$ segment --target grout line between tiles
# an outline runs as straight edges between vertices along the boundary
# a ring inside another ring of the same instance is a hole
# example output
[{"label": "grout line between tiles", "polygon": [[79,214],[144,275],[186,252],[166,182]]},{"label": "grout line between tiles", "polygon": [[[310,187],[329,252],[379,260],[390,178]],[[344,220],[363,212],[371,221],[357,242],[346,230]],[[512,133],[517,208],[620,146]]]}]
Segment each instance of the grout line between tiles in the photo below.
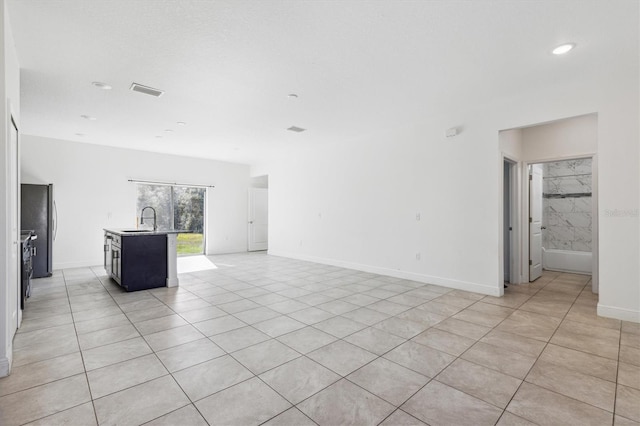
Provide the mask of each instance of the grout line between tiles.
[{"label": "grout line between tiles", "polygon": [[[514,393],[507,404],[500,418],[503,417],[502,416],[509,406],[514,397],[518,392],[523,384],[526,380],[534,366],[535,366],[557,332],[560,328],[562,324],[565,320],[571,308],[567,312],[563,317],[561,321],[555,329],[550,338],[545,342],[545,346],[537,357],[535,362],[534,362],[518,388]],[[601,408],[567,395],[539,386],[542,388],[546,390],[568,398],[572,399],[581,403],[586,404],[597,409],[605,411],[612,413],[612,420],[615,415],[615,399],[614,402],[614,411],[605,410]],[[572,303],[571,307],[573,307],[579,295],[582,291],[587,286],[588,282],[583,285],[581,292],[577,295]],[[561,275],[559,275],[546,285],[543,288],[550,284]],[[536,384],[530,382],[526,382],[537,386]]]},{"label": "grout line between tiles", "polygon": [[[527,299],[523,302],[518,305],[519,306],[514,309],[514,311],[520,309],[521,306],[529,300],[535,295],[539,293],[543,289],[560,276],[560,274],[559,274],[551,280],[543,287],[542,287],[532,294],[527,294]],[[407,342],[412,340],[415,336],[414,336],[410,339],[403,338],[404,340],[403,342],[390,349],[386,352],[385,353],[380,355],[376,354],[373,355],[377,356],[374,359],[355,370],[356,371],[357,371],[362,368],[374,361],[383,356],[390,351],[391,351]],[[352,293],[352,295],[357,294],[362,294],[367,292],[368,291],[382,287],[392,285],[396,282],[400,282],[398,281],[392,281],[388,282],[385,282],[374,287],[370,287],[369,289],[364,290],[360,290]],[[341,284],[334,286],[328,286],[328,288],[338,288],[351,285],[356,285],[363,282],[368,281],[372,277],[350,283]],[[450,318],[457,314],[458,313],[467,309],[474,305],[478,302],[482,301],[486,298],[481,298],[483,299],[476,300],[471,304],[463,308],[455,313],[451,315],[445,315],[446,319]],[[165,306],[166,306],[173,311],[172,307],[166,303],[170,301],[166,300],[161,299],[155,294],[152,292],[150,292],[151,296],[158,300]],[[416,289],[416,287],[412,287],[388,297],[384,299],[379,299],[382,300],[388,300],[389,298],[397,296],[411,291]],[[114,301],[120,310],[121,311],[120,305],[113,297],[113,293],[108,290],[107,290],[105,286],[102,282],[98,276],[98,279],[101,283],[103,287],[111,297]],[[489,330],[489,331],[482,336],[484,336],[493,330],[500,324],[504,321],[511,316],[511,314],[506,317],[502,319],[499,323],[492,327],[488,326]],[[455,362],[455,360],[459,359],[462,355],[472,348],[480,339],[475,339],[474,337],[475,342],[473,345],[468,348],[455,358],[452,362]],[[329,280],[339,280],[342,278],[347,278],[347,277],[355,275],[356,274],[352,274],[348,275],[348,274],[343,275],[339,274]],[[362,331],[362,330],[359,330],[346,336],[328,344],[314,350],[317,350],[321,348],[329,345],[339,340],[342,340],[346,342],[344,339],[351,335],[359,332]],[[438,301],[439,298],[444,295],[449,293],[454,290],[450,290],[450,291],[432,299],[428,299],[423,303],[428,303],[432,301]],[[197,297],[197,299],[190,299],[193,300],[204,300],[204,298],[188,290],[188,286],[187,285],[184,289],[184,290],[189,292]],[[545,342],[545,346],[536,359],[536,363],[538,360],[548,345],[551,339],[551,337],[549,340]],[[560,324],[556,328],[553,333],[552,336],[556,333],[562,323],[566,318],[568,311],[566,312]],[[371,325],[364,324],[362,324],[366,326],[363,330],[365,330],[372,327],[376,324],[385,320],[381,320]],[[295,350],[287,345],[283,342],[281,342],[277,339],[281,336],[278,336],[278,338],[273,338],[270,336],[270,340],[275,340],[288,347],[291,349]],[[304,275],[303,277],[297,278],[293,278],[285,282],[293,283],[291,282],[294,281],[301,279],[305,279]],[[234,315],[236,314],[245,311],[240,311],[233,314],[226,313],[227,315],[231,315],[232,317],[244,322]],[[251,283],[252,282],[247,282],[247,284],[253,286],[253,288],[260,288],[263,286],[259,286]],[[581,293],[579,293],[574,300],[571,305],[572,308],[575,304]],[[175,313],[187,321],[187,323],[193,327],[193,323],[189,321],[184,318],[179,313]],[[342,317],[342,314],[338,315],[331,313],[333,316],[332,318],[344,318],[346,317]],[[409,310],[417,308],[416,306],[411,306],[406,308],[403,312],[405,312]],[[130,324],[132,324],[135,328],[135,324],[129,319],[125,312],[124,316],[125,315]],[[432,328],[438,324],[433,324],[425,329],[423,332]],[[424,387],[424,386],[419,389],[407,399],[407,400],[411,398]],[[238,295],[238,296],[243,298],[239,300],[251,300],[250,298]],[[73,320],[74,328],[75,330],[75,317],[73,316],[73,312],[71,312],[72,320]],[[288,318],[292,318],[288,315],[291,313],[283,314],[279,312],[279,314]],[[325,387],[317,392],[316,393],[320,392],[330,386],[336,383],[337,382],[335,382]],[[216,335],[211,335],[213,336],[207,336],[203,337],[206,338],[211,341],[215,344],[211,338],[212,337]],[[354,310],[365,308],[369,305],[362,306],[358,305],[358,307]],[[247,324],[247,326],[251,327],[255,330],[261,331],[260,330],[256,328],[251,324]],[[322,291],[311,291],[313,292],[309,294],[315,294],[317,293],[321,295]],[[348,379],[347,378],[340,375],[340,379],[338,379],[338,381],[344,378],[351,383],[353,383]],[[234,279],[239,281],[242,282],[242,280],[238,275]],[[302,328],[310,327],[314,328],[312,323],[312,325],[304,324],[306,325]],[[259,376],[254,374],[252,377],[258,377],[262,382],[266,384]],[[470,324],[474,324],[476,323],[470,321],[466,321],[463,319],[458,319],[462,321],[469,322]],[[229,354],[234,359],[236,358],[226,351],[223,350],[225,354]],[[207,283],[211,285],[216,285],[214,284],[206,281],[202,281],[203,283]],[[299,330],[294,330],[294,331],[287,333],[283,334],[282,336],[286,335],[294,332]],[[289,300],[299,301],[297,299],[297,298],[289,298]],[[152,349],[152,353],[156,356],[157,359],[156,351]],[[391,318],[398,317],[396,316],[400,313],[396,314],[389,317]],[[361,387],[354,383],[354,385],[355,385],[365,390],[365,391],[369,392],[371,392]],[[396,410],[392,411],[391,415],[400,409],[398,407]],[[241,292],[245,290],[246,289],[240,289],[235,291],[240,292]],[[259,306],[266,306],[268,309],[268,305],[265,305],[258,303]],[[247,346],[247,348],[253,346],[263,342],[260,342],[253,345]],[[171,327],[168,329],[158,331],[165,331],[176,327]],[[433,380],[431,377],[430,379],[425,386]],[[66,288],[67,292],[67,298],[69,298],[70,297],[67,289]],[[270,291],[270,294],[277,294],[276,292]],[[446,366],[446,367],[442,369],[443,372],[451,363]],[[619,361],[619,354],[620,352],[618,348],[618,350],[618,363]],[[308,305],[309,306],[315,307],[317,308],[317,305]],[[245,270],[252,270],[252,268],[245,268]],[[272,283],[267,283],[269,284],[265,284],[265,286],[274,284]],[[237,294],[234,290],[230,291],[234,294]],[[296,286],[292,287],[293,288],[300,288],[302,287]],[[146,340],[143,335],[141,336],[145,342]],[[504,306],[502,307],[509,307],[507,308],[513,309],[512,307]],[[191,342],[186,342],[180,345],[186,344]],[[289,270],[294,269],[295,271],[295,268],[288,268]],[[332,299],[335,300],[341,300],[342,298],[338,298],[340,299]],[[81,357],[83,351],[81,350],[80,349]],[[169,373],[172,377],[173,377],[173,373]],[[202,309],[207,307],[202,307],[198,309]],[[356,345],[355,344],[356,347],[360,348],[360,346]],[[176,302],[172,304],[180,303],[181,302]],[[175,345],[177,346],[172,346],[174,347],[181,346],[179,345]],[[341,268],[337,268],[338,272]],[[212,296],[204,296],[209,298]],[[77,337],[77,329],[76,331],[76,339]],[[620,336],[619,338],[619,346],[620,344]],[[84,357],[83,359],[83,367],[84,365]],[[277,367],[273,367],[273,368],[277,368],[280,366],[275,366]],[[86,367],[85,369],[85,377],[86,375]],[[229,286],[230,286],[234,284],[230,283]],[[187,311],[183,311],[186,312],[190,312],[191,310]],[[502,409],[504,414],[505,409]],[[431,348],[431,349],[436,350],[438,349]],[[392,363],[394,361],[388,360]],[[320,281],[313,281],[316,282],[322,282]],[[344,296],[343,298],[346,297],[350,297],[348,296]],[[308,263],[304,263],[305,266]],[[326,269],[329,271],[332,269]],[[362,348],[361,349],[365,350],[367,349]],[[299,357],[295,359],[299,359],[301,357]],[[293,360],[291,360],[287,362],[291,362]],[[403,366],[402,367],[406,368],[408,367]],[[395,406],[395,404],[391,404],[391,405]],[[95,412],[95,406],[94,408],[94,414]],[[267,279],[272,279],[270,278],[264,278]],[[323,310],[322,308],[318,308],[319,309]],[[322,366],[326,369],[327,367]],[[236,384],[243,383],[241,382],[240,382]],[[314,396],[312,395],[307,398]],[[258,278],[257,280],[262,280]],[[453,356],[454,355],[449,354],[449,355]],[[285,362],[284,364],[280,364],[282,365],[286,364]],[[531,368],[533,368],[534,363]],[[425,374],[420,373],[420,374],[424,375]],[[304,309],[308,309],[306,308],[301,308]],[[303,356],[307,357],[305,356],[307,355],[302,355]],[[301,296],[299,297],[303,297],[305,296]],[[305,302],[301,302],[299,303],[303,303]],[[496,306],[500,306],[502,305],[498,305]],[[242,349],[246,349],[246,348],[242,348]],[[127,361],[123,361],[121,362],[125,362]],[[271,387],[267,384],[267,386]],[[188,299],[187,301],[184,302],[188,302]],[[250,377],[249,379],[246,380],[250,380]],[[280,412],[278,415],[281,414]],[[302,262],[301,265],[303,265]],[[482,312],[479,313],[482,314]],[[522,379],[521,384],[523,380]],[[584,285],[583,288],[584,290]],[[137,331],[137,326],[136,329]],[[526,375],[525,378],[526,380]],[[175,382],[175,377],[174,380]],[[90,386],[89,389],[90,391]],[[518,389],[520,388],[519,386]],[[93,402],[93,397],[92,400]]]},{"label": "grout line between tiles", "polygon": [[[92,392],[91,387],[89,383],[86,366],[84,359],[84,355],[81,346],[80,348],[79,340],[76,327],[75,318],[72,310],[71,314],[73,321],[74,330],[76,334],[76,339],[78,347],[80,354],[82,365],[84,372],[84,377],[89,394],[93,410],[95,420],[97,425],[99,425],[99,422]],[[69,292],[68,287],[66,284],[66,278],[63,269],[62,273],[65,283],[65,287],[67,294],[67,298],[69,301]],[[100,282],[102,286],[102,282],[100,281]]]}]

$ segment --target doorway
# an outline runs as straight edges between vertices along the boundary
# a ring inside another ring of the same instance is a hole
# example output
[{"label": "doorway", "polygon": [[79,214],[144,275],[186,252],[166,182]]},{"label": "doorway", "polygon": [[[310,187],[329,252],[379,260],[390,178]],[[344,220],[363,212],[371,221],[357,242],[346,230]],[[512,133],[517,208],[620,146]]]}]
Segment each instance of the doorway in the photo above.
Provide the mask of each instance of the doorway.
[{"label": "doorway", "polygon": [[[530,178],[529,193],[529,206],[531,225],[529,237],[529,259],[540,259],[543,270],[589,275],[593,274],[595,261],[594,230],[596,222],[597,212],[594,207],[595,203],[594,192],[595,183],[593,178],[595,161],[593,157],[581,157],[536,163],[528,165]],[[531,268],[529,281],[533,281],[536,277],[535,271]],[[536,233],[538,226],[533,224],[539,219],[539,239]],[[536,181],[538,174],[540,179]]]},{"label": "doorway", "polygon": [[248,209],[248,251],[262,251],[268,249],[268,188],[249,188]]},{"label": "doorway", "polygon": [[[598,295],[598,217],[597,156],[593,154],[580,157],[562,157],[533,162],[525,163],[527,175],[531,166],[539,166],[542,170],[543,181],[541,233],[542,237],[540,251],[535,252],[531,242],[533,238],[530,232],[524,232],[523,237],[527,240],[523,246],[525,258],[532,259],[540,253],[542,260],[542,270],[587,275],[591,275],[591,291]],[[529,215],[532,194],[528,185],[524,185],[525,197],[527,217],[522,217],[523,221],[531,220]],[[532,275],[522,282],[533,281]]]},{"label": "doorway", "polygon": [[503,234],[502,238],[503,242],[503,280],[505,287],[509,284],[519,282],[519,275],[517,265],[517,221],[518,217],[517,192],[517,162],[505,157],[503,159]]},{"label": "doorway", "polygon": [[[598,116],[596,112],[588,114],[514,128],[499,130],[499,144],[502,154],[500,174],[504,176],[504,161],[507,156],[516,163],[515,173],[517,180],[512,189],[511,198],[516,199],[516,203],[511,205],[516,212],[514,221],[512,214],[511,265],[511,283],[527,283],[534,280],[537,271],[529,269],[539,262],[545,270],[545,256],[537,248],[533,249],[531,244],[541,240],[544,246],[545,234],[547,226],[543,214],[540,215],[538,238],[536,236],[533,221],[529,174],[530,166],[537,164],[544,168],[546,164],[567,160],[591,159],[591,181],[592,185],[591,214],[591,242],[592,250],[590,263],[593,293],[598,293],[598,233],[597,180]],[[505,219],[500,216],[499,241],[501,252],[505,243],[504,233],[506,228]],[[545,194],[543,170],[542,189],[541,194]],[[500,263],[500,274],[504,274],[506,270]],[[542,212],[545,208],[545,198],[542,198]],[[554,268],[572,272],[570,268]],[[509,257],[506,253],[502,257],[507,262]],[[552,198],[548,193],[546,203]],[[500,209],[505,209],[504,202]],[[513,277],[516,269],[517,276]]]}]

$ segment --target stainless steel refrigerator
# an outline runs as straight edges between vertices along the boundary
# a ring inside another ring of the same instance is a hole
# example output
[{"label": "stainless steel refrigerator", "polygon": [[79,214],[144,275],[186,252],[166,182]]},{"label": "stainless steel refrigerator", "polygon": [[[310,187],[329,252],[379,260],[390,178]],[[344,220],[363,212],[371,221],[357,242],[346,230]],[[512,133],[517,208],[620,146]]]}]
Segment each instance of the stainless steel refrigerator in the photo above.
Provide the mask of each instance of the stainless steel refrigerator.
[{"label": "stainless steel refrigerator", "polygon": [[52,254],[52,247],[56,232],[56,209],[53,194],[53,184],[44,185],[26,184],[21,184],[21,229],[26,231],[31,230],[37,235],[37,239],[32,242],[35,248],[32,260],[34,278],[47,277],[51,276],[53,271]]}]

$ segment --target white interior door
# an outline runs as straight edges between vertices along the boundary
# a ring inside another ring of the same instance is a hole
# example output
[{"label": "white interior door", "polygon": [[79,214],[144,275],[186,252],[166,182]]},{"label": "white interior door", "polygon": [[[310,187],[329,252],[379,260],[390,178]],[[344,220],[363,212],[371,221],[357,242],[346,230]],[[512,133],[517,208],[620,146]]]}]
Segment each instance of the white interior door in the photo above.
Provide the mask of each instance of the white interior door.
[{"label": "white interior door", "polygon": [[264,188],[249,188],[248,209],[248,251],[268,250],[268,189]]},{"label": "white interior door", "polygon": [[530,166],[529,189],[530,199],[529,201],[530,215],[529,223],[530,227],[530,234],[529,239],[530,245],[529,256],[530,260],[529,281],[533,281],[540,277],[542,273],[542,234],[541,230],[542,224],[543,200],[543,180],[542,165],[537,164]]}]

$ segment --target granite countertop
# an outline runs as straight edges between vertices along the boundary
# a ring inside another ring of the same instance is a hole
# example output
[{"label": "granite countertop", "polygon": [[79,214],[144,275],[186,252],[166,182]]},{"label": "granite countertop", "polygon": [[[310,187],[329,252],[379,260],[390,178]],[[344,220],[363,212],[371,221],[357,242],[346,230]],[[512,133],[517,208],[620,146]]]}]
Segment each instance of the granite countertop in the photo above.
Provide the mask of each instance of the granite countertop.
[{"label": "granite countertop", "polygon": [[192,233],[192,231],[186,230],[160,230],[152,231],[154,230],[134,229],[121,229],[107,228],[103,228],[104,231],[112,233],[117,235],[124,236],[133,236],[156,235],[178,234],[181,233]]}]

